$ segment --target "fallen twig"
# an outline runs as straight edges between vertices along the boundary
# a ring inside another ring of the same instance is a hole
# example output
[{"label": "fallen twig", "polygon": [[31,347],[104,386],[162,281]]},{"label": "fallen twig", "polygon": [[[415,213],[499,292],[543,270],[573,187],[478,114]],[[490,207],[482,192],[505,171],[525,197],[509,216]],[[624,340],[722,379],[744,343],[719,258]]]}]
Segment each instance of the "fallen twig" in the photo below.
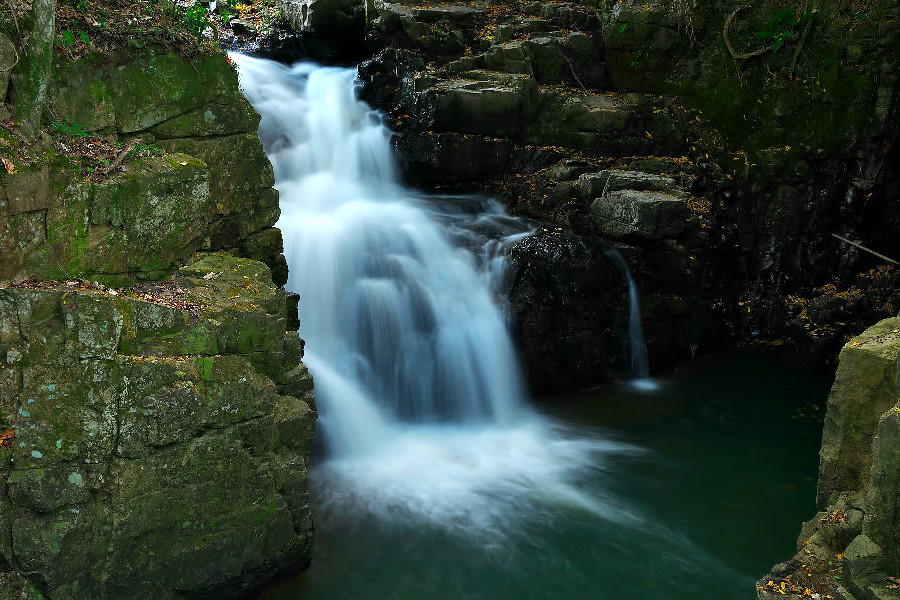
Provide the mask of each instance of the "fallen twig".
[{"label": "fallen twig", "polygon": [[569,57],[563,54],[572,75],[575,80],[580,86],[584,91],[586,93],[588,93],[588,90],[577,75],[573,65]]},{"label": "fallen twig", "polygon": [[104,170],[103,173],[108,174],[112,172],[119,167],[126,157],[134,148],[137,144],[137,142],[132,142],[126,146]]},{"label": "fallen twig", "polygon": [[856,242],[850,240],[837,234],[833,233],[831,235],[841,241],[851,245],[884,260],[896,265],[900,266],[900,262],[877,252],[866,247]]}]

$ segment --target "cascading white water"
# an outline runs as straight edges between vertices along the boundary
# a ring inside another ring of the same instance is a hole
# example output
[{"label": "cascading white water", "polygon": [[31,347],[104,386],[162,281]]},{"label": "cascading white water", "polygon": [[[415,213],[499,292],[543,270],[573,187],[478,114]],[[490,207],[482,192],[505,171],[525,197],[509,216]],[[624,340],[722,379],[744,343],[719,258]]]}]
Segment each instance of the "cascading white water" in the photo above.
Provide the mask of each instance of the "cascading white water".
[{"label": "cascading white water", "polygon": [[649,360],[647,348],[644,336],[637,284],[626,261],[618,249],[613,247],[606,250],[605,254],[616,266],[627,280],[629,299],[629,320],[628,324],[629,338],[629,346],[631,357],[632,383],[638,388],[648,390],[656,389],[656,383],[649,379]]},{"label": "cascading white water", "polygon": [[[245,93],[261,115],[260,134],[275,170],[282,211],[280,222],[291,276],[287,288],[301,293],[301,333],[306,341],[306,362],[314,376],[328,457],[321,469],[336,500],[362,501],[367,509],[396,511],[398,507],[442,522],[491,524],[524,510],[527,498],[550,497],[603,515],[611,512],[604,500],[587,496],[570,482],[579,470],[602,467],[602,453],[633,451],[629,446],[562,433],[523,404],[523,386],[501,302],[495,301],[503,274],[503,240],[527,234],[528,225],[505,215],[489,202],[458,198],[424,198],[399,184],[389,144],[390,134],[377,113],[355,97],[355,71],[301,64],[292,67],[234,54]],[[616,510],[619,520],[628,512]]]}]

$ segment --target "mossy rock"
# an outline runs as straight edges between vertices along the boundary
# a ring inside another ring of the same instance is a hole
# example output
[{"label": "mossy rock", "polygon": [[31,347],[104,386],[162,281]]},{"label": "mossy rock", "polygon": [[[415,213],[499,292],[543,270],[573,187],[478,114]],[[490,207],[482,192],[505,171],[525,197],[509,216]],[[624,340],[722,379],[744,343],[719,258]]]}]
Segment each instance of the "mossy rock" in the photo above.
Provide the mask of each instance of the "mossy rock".
[{"label": "mossy rock", "polygon": [[24,264],[29,275],[40,278],[59,279],[81,276],[103,279],[111,283],[127,280],[133,276],[145,279],[163,278],[202,245],[216,206],[210,194],[206,166],[202,161],[187,155],[173,154],[145,159],[128,165],[124,172],[102,183],[76,182],[69,185],[52,200],[46,213],[46,238],[41,246],[26,256]]},{"label": "mossy rock", "polygon": [[152,129],[162,137],[181,137],[230,134],[240,132],[255,131],[259,118],[240,92],[235,69],[222,54],[200,55],[190,60],[174,52],[133,56],[90,55],[75,61],[59,60],[47,104],[51,114],[78,124],[88,132],[113,128],[121,133],[131,133]]},{"label": "mossy rock", "polygon": [[4,465],[0,488],[0,565],[16,565],[16,576],[48,598],[177,598],[185,596],[239,597],[282,574],[298,570],[309,562],[312,528],[307,493],[308,455],[315,422],[311,379],[301,363],[300,341],[285,330],[285,296],[264,264],[223,254],[200,255],[179,271],[169,287],[146,288],[151,297],[174,293],[180,300],[174,305],[102,290],[64,286],[35,289],[12,287],[0,290],[0,428],[15,429],[14,445],[0,450]]},{"label": "mossy rock", "polygon": [[[136,161],[126,158],[121,173],[110,175],[94,172],[86,180],[67,157],[49,149],[37,166],[2,176],[5,191],[0,198],[0,278],[87,278],[114,285],[166,277],[196,250],[228,250],[262,259],[277,271],[278,283],[286,282],[286,265],[276,236],[260,234],[273,226],[280,215],[272,168],[257,135],[259,117],[240,91],[236,70],[223,53],[203,54],[190,59],[171,51],[143,50],[130,54],[91,54],[73,61],[58,56],[46,109],[51,118],[91,134],[116,137],[122,145],[138,140],[167,152]],[[66,128],[57,128],[56,136],[64,136]]]},{"label": "mossy rock", "polygon": [[898,375],[900,364],[900,317],[881,321],[847,343],[841,352],[839,364],[829,399],[823,434],[817,496],[817,504],[822,510],[842,492],[863,490],[868,483],[871,474],[873,444],[882,416],[900,402],[900,381]]}]

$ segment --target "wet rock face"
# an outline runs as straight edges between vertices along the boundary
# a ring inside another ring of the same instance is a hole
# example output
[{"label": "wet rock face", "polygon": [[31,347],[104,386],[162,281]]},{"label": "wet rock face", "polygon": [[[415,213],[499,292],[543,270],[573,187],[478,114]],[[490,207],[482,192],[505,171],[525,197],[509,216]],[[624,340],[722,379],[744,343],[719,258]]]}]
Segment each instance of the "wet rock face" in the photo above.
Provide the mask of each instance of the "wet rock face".
[{"label": "wet rock face", "polygon": [[583,239],[557,228],[542,228],[539,232],[518,242],[510,251],[511,283],[508,297],[516,316],[514,330],[524,367],[533,391],[541,393],[580,388],[598,380],[612,377],[616,364],[625,364],[628,350],[625,335],[618,336],[623,314],[615,307],[624,306],[622,297],[627,295],[625,282],[615,268],[604,260],[599,250],[588,247]]},{"label": "wet rock face", "polygon": [[[714,325],[718,318],[707,273],[696,256],[702,246],[701,217],[685,207],[687,192],[673,178],[627,169],[599,169],[593,164],[580,161],[567,161],[542,170],[535,178],[517,178],[510,192],[518,196],[520,188],[540,200],[516,207],[521,211],[548,222],[534,238],[527,238],[512,248],[512,268],[518,287],[513,286],[512,295],[519,317],[516,332],[533,386],[540,391],[552,391],[554,378],[548,374],[557,371],[556,388],[571,388],[618,377],[630,377],[628,337],[629,299],[625,276],[603,254],[610,246],[619,248],[637,282],[645,336],[652,365],[660,370],[689,359],[703,344],[713,344],[721,333]],[[660,194],[679,204],[678,219],[667,220],[651,210],[628,214],[626,200],[629,195]],[[617,212],[597,214],[598,202],[614,206],[621,200],[628,221]]]},{"label": "wet rock face", "polygon": [[787,576],[802,577],[802,571],[817,571],[840,555],[841,578],[838,584],[827,568],[825,582],[832,586],[820,588],[844,599],[897,598],[897,592],[889,578],[900,570],[900,407],[900,318],[891,318],[874,325],[844,346],[829,399],[823,436],[817,494],[818,513],[803,527],[798,542],[799,555],[759,581],[759,599],[786,597],[773,588]]},{"label": "wet rock face", "polygon": [[624,278],[603,256],[604,247],[622,246],[638,282],[652,363],[657,369],[686,359],[711,337],[719,312],[709,310],[713,295],[698,266],[703,234],[697,206],[709,206],[709,201],[698,201],[697,170],[681,157],[694,127],[676,102],[656,96],[614,93],[608,89],[600,24],[594,11],[563,3],[530,4],[522,10],[510,10],[498,17],[483,7],[436,5],[427,7],[376,3],[377,14],[370,38],[389,45],[359,67],[363,97],[388,112],[391,124],[400,130],[394,141],[405,176],[416,185],[500,194],[510,211],[544,222],[543,233],[512,248],[512,303],[517,312],[516,336],[533,387],[542,393],[630,375],[627,357],[628,299]]},{"label": "wet rock face", "polygon": [[0,278],[57,278],[84,277],[114,284],[165,277],[198,250],[227,250],[267,262],[279,284],[286,281],[286,264],[283,258],[280,235],[272,229],[279,214],[272,170],[256,134],[259,118],[239,91],[236,72],[222,55],[202,56],[195,65],[175,53],[138,56],[100,57],[89,56],[57,65],[48,100],[48,111],[84,130],[117,139],[123,147],[138,142],[158,149],[157,155],[137,161],[125,160],[123,172],[100,181],[91,181],[66,168],[65,157],[54,157],[55,164],[4,175],[0,206]]},{"label": "wet rock face", "polygon": [[312,32],[337,36],[358,33],[363,10],[362,3],[352,0],[279,0],[279,6],[281,13],[287,21],[297,32]]},{"label": "wet rock face", "polygon": [[312,528],[307,495],[307,460],[315,419],[311,377],[301,363],[301,346],[296,331],[287,331],[286,294],[272,283],[269,269],[262,263],[218,254],[203,256],[176,272],[173,282],[143,289],[140,296],[70,286],[10,287],[0,290],[0,429],[9,434],[0,452],[0,573],[51,598],[237,597],[281,574],[295,571],[309,562]]}]

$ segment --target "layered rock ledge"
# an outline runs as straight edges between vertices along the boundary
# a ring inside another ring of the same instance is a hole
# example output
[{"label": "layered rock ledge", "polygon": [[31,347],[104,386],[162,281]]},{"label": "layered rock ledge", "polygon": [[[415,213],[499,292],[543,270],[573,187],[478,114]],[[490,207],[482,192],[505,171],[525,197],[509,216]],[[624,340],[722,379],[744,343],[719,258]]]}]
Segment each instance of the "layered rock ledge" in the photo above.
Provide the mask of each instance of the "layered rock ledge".
[{"label": "layered rock ledge", "polygon": [[129,291],[33,282],[0,290],[0,432],[5,432],[0,483],[0,576],[50,598],[133,598],[234,597],[309,563],[312,530],[307,493],[307,458],[315,421],[311,378],[301,363],[301,344],[296,331],[288,331],[289,302],[263,263],[222,254],[200,255],[165,283]]},{"label": "layered rock ledge", "polygon": [[59,148],[71,148],[87,138],[145,152],[141,159],[125,154],[122,169],[105,175],[99,169],[86,178],[69,152],[47,149],[39,159],[15,165],[14,172],[0,172],[5,194],[0,195],[0,278],[58,278],[86,277],[112,284],[165,278],[197,250],[226,250],[268,263],[276,283],[283,284],[288,279],[280,232],[272,227],[280,216],[272,169],[256,133],[260,118],[240,92],[236,71],[223,54],[206,55],[190,60],[172,52],[153,51],[130,55],[88,55],[75,60],[59,59],[47,101],[48,111],[57,118],[53,125]]},{"label": "layered rock ledge", "polygon": [[[900,270],[830,234],[860,242],[891,258],[897,254],[896,176],[898,84],[897,5],[876,1],[862,13],[846,2],[828,0],[803,9],[768,1],[749,6],[735,1],[707,4],[636,0],[590,4],[559,1],[391,2],[365,2],[372,57],[359,66],[364,97],[387,114],[405,174],[413,184],[428,188],[499,195],[509,211],[541,221],[547,236],[517,249],[513,280],[529,284],[510,293],[520,315],[518,337],[527,358],[566,354],[565,360],[537,359],[527,365],[533,386],[541,391],[583,385],[627,373],[624,325],[625,282],[604,255],[611,245],[623,252],[639,284],[647,345],[653,370],[663,370],[729,342],[792,344],[813,361],[832,360],[846,340],[874,322],[897,313]],[[768,47],[755,36],[789,13],[778,43]],[[539,279],[552,282],[538,303],[529,282]],[[583,266],[561,280],[566,255]],[[563,320],[578,327],[556,327]]]}]

